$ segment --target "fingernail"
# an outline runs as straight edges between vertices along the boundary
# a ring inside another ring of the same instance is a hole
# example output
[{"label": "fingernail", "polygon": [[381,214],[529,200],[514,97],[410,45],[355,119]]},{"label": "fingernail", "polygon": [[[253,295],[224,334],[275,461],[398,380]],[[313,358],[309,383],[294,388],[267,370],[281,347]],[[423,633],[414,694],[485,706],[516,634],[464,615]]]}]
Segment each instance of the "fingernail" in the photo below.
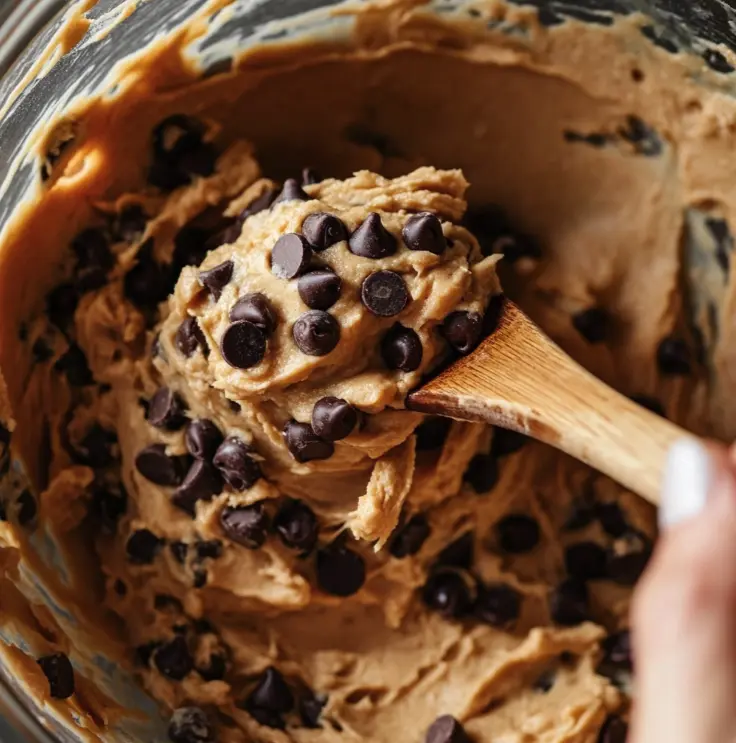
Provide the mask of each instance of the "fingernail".
[{"label": "fingernail", "polygon": [[659,513],[659,522],[662,529],[670,528],[696,516],[704,509],[716,475],[716,463],[706,447],[694,439],[681,439],[672,446],[667,456],[662,489],[662,498]]}]

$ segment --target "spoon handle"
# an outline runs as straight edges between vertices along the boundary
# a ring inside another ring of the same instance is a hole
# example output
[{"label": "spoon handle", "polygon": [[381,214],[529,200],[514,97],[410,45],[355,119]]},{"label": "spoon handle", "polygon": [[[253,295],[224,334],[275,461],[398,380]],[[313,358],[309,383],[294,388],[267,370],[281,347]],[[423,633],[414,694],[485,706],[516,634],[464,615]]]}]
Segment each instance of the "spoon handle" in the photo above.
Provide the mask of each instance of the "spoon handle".
[{"label": "spoon handle", "polygon": [[635,403],[606,385],[570,358],[515,305],[507,300],[498,329],[472,354],[462,359],[424,386],[410,395],[407,404],[410,409],[470,421],[483,421],[526,434],[555,447],[611,477],[652,503],[658,503],[663,470],[668,449],[677,439],[691,437],[686,431]]}]

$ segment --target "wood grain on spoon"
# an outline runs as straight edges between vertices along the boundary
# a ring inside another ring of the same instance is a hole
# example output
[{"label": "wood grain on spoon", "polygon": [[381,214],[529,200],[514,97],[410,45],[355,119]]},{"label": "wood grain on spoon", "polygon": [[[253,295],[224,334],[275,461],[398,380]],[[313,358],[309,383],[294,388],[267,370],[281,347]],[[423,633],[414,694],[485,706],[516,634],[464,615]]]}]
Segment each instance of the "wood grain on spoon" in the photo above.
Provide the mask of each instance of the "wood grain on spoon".
[{"label": "wood grain on spoon", "polygon": [[469,356],[465,357],[408,397],[410,409],[471,421],[483,421],[521,432],[553,446],[597,469],[653,503],[658,503],[661,479],[667,451],[673,442],[690,434],[618,393],[596,378],[568,356],[550,339],[513,303],[506,301],[498,329]]}]

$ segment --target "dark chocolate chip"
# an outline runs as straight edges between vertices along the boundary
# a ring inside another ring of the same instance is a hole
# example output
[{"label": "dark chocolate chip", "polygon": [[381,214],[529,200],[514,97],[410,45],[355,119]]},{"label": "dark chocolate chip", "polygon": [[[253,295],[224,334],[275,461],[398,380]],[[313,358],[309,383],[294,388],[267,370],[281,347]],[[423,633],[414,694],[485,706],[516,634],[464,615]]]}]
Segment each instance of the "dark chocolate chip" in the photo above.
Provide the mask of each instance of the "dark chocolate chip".
[{"label": "dark chocolate chip", "polygon": [[206,570],[200,569],[198,568],[193,570],[193,587],[196,589],[200,589],[204,587],[207,583],[208,578],[208,574]]},{"label": "dark chocolate chip", "polygon": [[420,550],[431,533],[431,529],[426,516],[422,512],[414,515],[396,531],[390,543],[389,550],[391,555],[398,559],[403,559],[409,556],[416,555]]},{"label": "dark chocolate chip", "polygon": [[492,455],[499,458],[508,456],[520,450],[530,439],[525,435],[509,429],[495,428],[494,433],[491,451]]},{"label": "dark chocolate chip", "polygon": [[215,653],[210,655],[207,665],[201,665],[196,667],[197,672],[204,680],[209,682],[214,681],[223,680],[227,672],[227,660],[223,655]]},{"label": "dark chocolate chip", "polygon": [[274,528],[285,545],[292,549],[296,549],[304,553],[311,552],[317,541],[319,526],[317,518],[312,509],[303,502],[298,500],[289,500],[280,509],[274,521]]},{"label": "dark chocolate chip", "polygon": [[174,114],[160,122],[154,129],[152,135],[152,143],[154,155],[166,159],[174,159],[195,148],[201,143],[205,130],[204,125],[198,119],[181,114]]},{"label": "dark chocolate chip", "polygon": [[607,718],[602,727],[597,743],[626,743],[629,729],[627,724],[619,715],[612,715]]},{"label": "dark chocolate chip", "polygon": [[50,692],[50,696],[55,699],[67,699],[73,695],[75,690],[75,680],[73,667],[68,657],[62,653],[58,653],[40,658],[37,662],[49,682]]},{"label": "dark chocolate chip", "polygon": [[234,270],[234,261],[228,260],[209,270],[200,272],[199,277],[199,281],[209,292],[215,301],[218,301],[224,288],[229,284],[232,279]]},{"label": "dark chocolate chip", "polygon": [[645,395],[633,395],[630,399],[634,402],[661,417],[666,418],[666,412],[661,402],[655,398]]},{"label": "dark chocolate chip", "polygon": [[181,323],[175,337],[175,343],[180,352],[186,357],[190,357],[195,353],[198,348],[202,350],[205,356],[209,353],[209,349],[206,338],[195,317],[189,316]]},{"label": "dark chocolate chip", "polygon": [[321,729],[320,718],[323,710],[327,702],[327,697],[323,695],[317,695],[309,691],[299,700],[298,707],[299,713],[302,724],[307,728],[312,729]]},{"label": "dark chocolate chip", "polygon": [[302,315],[295,323],[292,330],[293,339],[300,350],[307,355],[317,357],[328,355],[338,345],[340,338],[340,326],[336,319],[328,313],[320,310],[310,310]]},{"label": "dark chocolate chip", "polygon": [[477,494],[482,494],[490,492],[497,483],[499,475],[498,461],[495,457],[485,454],[479,454],[474,456],[464,474],[464,480],[470,484]]},{"label": "dark chocolate chip", "polygon": [[728,74],[734,72],[734,67],[719,50],[712,48],[708,48],[703,52],[702,56],[704,60],[709,67],[717,72],[724,74]]},{"label": "dark chocolate chip", "polygon": [[448,570],[442,570],[431,574],[422,589],[422,597],[425,604],[432,610],[437,612],[445,618],[460,618],[464,616],[471,610],[472,604],[471,596],[466,582],[462,575],[454,571]]},{"label": "dark chocolate chip", "polygon": [[286,180],[280,193],[273,203],[275,204],[297,200],[300,201],[308,201],[312,199],[302,188],[300,184],[296,179],[291,178]]},{"label": "dark chocolate chip", "polygon": [[222,555],[223,549],[223,545],[221,541],[216,539],[211,540],[201,541],[196,543],[195,548],[196,556],[198,560],[213,559],[219,559]]},{"label": "dark chocolate chip", "polygon": [[471,207],[466,214],[464,221],[466,227],[474,234],[480,245],[484,257],[495,253],[495,243],[499,238],[513,233],[508,217],[498,205],[487,205]]},{"label": "dark chocolate chip", "polygon": [[170,456],[166,454],[166,446],[162,444],[154,444],[146,447],[137,454],[135,461],[136,470],[147,479],[157,485],[173,487],[181,484],[188,470],[189,464],[188,457]]},{"label": "dark chocolate chip", "polygon": [[481,621],[496,628],[505,629],[511,626],[520,616],[522,600],[521,594],[506,584],[478,585],[478,592],[474,608],[474,615]]},{"label": "dark chocolate chip", "polygon": [[602,643],[603,658],[596,669],[597,673],[614,681],[623,680],[633,672],[633,662],[630,630],[624,630],[608,636]]},{"label": "dark chocolate chip", "polygon": [[94,228],[83,230],[72,242],[72,249],[76,257],[75,276],[75,284],[81,293],[100,288],[106,281],[106,276],[115,263],[115,259],[110,249],[109,240],[102,230]]},{"label": "dark chocolate chip", "polygon": [[152,564],[155,558],[164,544],[164,541],[158,537],[148,529],[142,529],[133,532],[128,539],[126,546],[126,553],[129,561],[134,564],[143,565]]},{"label": "dark chocolate chip", "polygon": [[554,686],[556,681],[557,675],[554,669],[545,670],[534,682],[533,685],[534,690],[538,691],[545,694],[550,692]]},{"label": "dark chocolate chip", "polygon": [[138,242],[143,236],[145,232],[148,219],[148,216],[141,205],[136,203],[125,206],[115,218],[113,226],[113,230],[116,237],[125,242],[132,244]]},{"label": "dark chocolate chip", "polygon": [[407,306],[411,299],[409,291],[401,275],[392,271],[379,271],[368,276],[364,281],[361,288],[361,297],[363,305],[372,313],[380,317],[392,317],[401,313]]},{"label": "dark chocolate chip", "polygon": [[252,449],[243,441],[237,437],[232,436],[225,439],[223,443],[218,447],[213,459],[214,465],[220,472],[228,485],[237,492],[242,492],[252,487],[262,476],[260,465],[252,456]]},{"label": "dark chocolate chip", "polygon": [[611,536],[617,539],[623,537],[629,530],[629,526],[624,513],[620,506],[614,502],[597,504],[595,508],[596,517],[600,523],[604,531]]},{"label": "dark chocolate chip", "polygon": [[398,248],[398,240],[383,226],[380,215],[372,212],[366,219],[353,233],[349,240],[349,248],[352,253],[358,256],[371,259],[380,259],[394,255]]},{"label": "dark chocolate chip", "polygon": [[596,510],[595,505],[589,497],[581,496],[572,500],[563,527],[564,531],[578,531],[587,527],[596,519]]},{"label": "dark chocolate chip", "polygon": [[579,312],[574,315],[572,319],[573,326],[586,341],[592,344],[596,344],[601,343],[606,340],[609,334],[610,319],[607,312],[600,308],[594,307]]},{"label": "dark chocolate chip", "polygon": [[179,681],[183,680],[193,669],[193,660],[188,647],[186,639],[181,636],[177,636],[172,640],[156,649],[153,654],[153,660],[154,664],[161,674],[172,680]]},{"label": "dark chocolate chip", "polygon": [[481,340],[483,329],[483,317],[478,313],[470,311],[454,311],[443,322],[442,331],[444,336],[453,349],[463,355],[467,355],[473,351]]},{"label": "dark chocolate chip", "polygon": [[668,337],[661,342],[657,350],[657,363],[660,371],[663,375],[672,376],[685,376],[690,374],[692,369],[691,354],[690,350],[686,341],[680,338],[672,337]]},{"label": "dark chocolate chip", "polygon": [[309,167],[305,167],[302,171],[301,176],[302,185],[305,186],[318,184],[324,180],[320,173],[313,168]]},{"label": "dark chocolate chip", "polygon": [[226,398],[227,404],[231,412],[238,413],[242,412],[242,406],[237,401],[231,400]]},{"label": "dark chocolate chip", "polygon": [[181,397],[168,387],[163,387],[158,390],[150,401],[147,414],[147,419],[150,424],[158,428],[171,431],[179,430],[187,423],[186,413],[186,407]]},{"label": "dark chocolate chip", "polygon": [[261,725],[274,729],[285,730],[285,723],[283,718],[280,714],[256,707],[252,706],[250,707],[246,707],[246,711]]},{"label": "dark chocolate chip", "polygon": [[442,224],[437,216],[427,211],[410,217],[403,229],[402,233],[404,242],[410,250],[419,251],[427,251],[440,256],[449,245],[443,233]]},{"label": "dark chocolate chip", "polygon": [[149,169],[148,178],[149,183],[164,190],[172,190],[190,182],[192,175],[208,176],[214,172],[217,153],[212,145],[203,141],[205,129],[202,123],[191,117],[178,114],[169,117],[160,123],[153,131],[153,161]]},{"label": "dark chocolate chip", "polygon": [[188,545],[183,542],[174,542],[169,545],[169,549],[177,563],[184,564],[186,561],[188,550]]},{"label": "dark chocolate chip", "polygon": [[312,428],[315,434],[322,439],[332,442],[341,440],[349,436],[358,424],[358,411],[348,401],[334,397],[326,397],[318,401],[313,408],[312,417]]},{"label": "dark chocolate chip", "polygon": [[334,543],[318,551],[316,562],[316,571],[318,585],[324,592],[334,596],[345,597],[353,595],[359,591],[365,582],[366,574],[365,562],[359,554],[341,543]]},{"label": "dark chocolate chip", "polygon": [[269,667],[263,673],[259,679],[257,684],[246,700],[246,708],[257,708],[278,714],[286,714],[294,708],[294,696],[283,676],[275,667]]},{"label": "dark chocolate chip", "polygon": [[249,369],[259,364],[265,358],[267,341],[265,333],[259,327],[248,321],[238,321],[230,325],[223,335],[220,346],[223,357],[230,366],[240,369]]},{"label": "dark chocolate chip", "polygon": [[158,611],[167,611],[170,609],[174,611],[174,613],[179,613],[183,612],[183,607],[180,600],[173,596],[165,594],[156,594],[154,597],[154,608]]},{"label": "dark chocolate chip", "polygon": [[220,518],[221,525],[226,536],[231,540],[250,549],[258,549],[265,543],[269,526],[269,518],[261,502],[249,506],[226,508],[222,511]]},{"label": "dark chocolate chip", "polygon": [[204,260],[208,252],[207,243],[209,236],[209,232],[201,228],[189,225],[182,228],[176,235],[174,239],[174,249],[172,257],[172,263],[175,273],[178,275],[185,266],[199,266]]},{"label": "dark chocolate chip", "polygon": [[118,522],[127,511],[128,501],[128,496],[122,485],[109,485],[97,482],[92,492],[89,508],[89,512],[96,525],[106,534],[112,534],[116,531]]},{"label": "dark chocolate chip", "polygon": [[241,223],[245,221],[249,217],[262,212],[270,208],[276,200],[278,194],[278,190],[273,188],[269,188],[256,198],[244,209],[239,218]]},{"label": "dark chocolate chip", "polygon": [[223,489],[223,480],[219,472],[208,462],[198,459],[191,466],[181,486],[177,489],[172,498],[172,503],[180,509],[193,516],[196,512],[196,503],[202,500],[208,502],[215,496],[220,494]]},{"label": "dark chocolate chip", "polygon": [[505,517],[497,523],[495,528],[499,545],[502,551],[509,554],[521,554],[529,552],[537,546],[540,540],[540,528],[536,520],[531,517],[521,514],[513,514]]},{"label": "dark chocolate chip", "polygon": [[70,386],[75,387],[84,387],[94,384],[94,378],[87,362],[86,356],[80,347],[76,344],[72,344],[63,356],[59,358],[55,364],[55,369],[65,375]]},{"label": "dark chocolate chip", "polygon": [[471,743],[470,739],[464,730],[460,722],[450,715],[444,715],[437,718],[428,729],[425,739],[425,743]]},{"label": "dark chocolate chip", "polygon": [[298,277],[308,269],[312,259],[312,249],[304,236],[294,233],[289,233],[280,237],[273,247],[271,255],[271,269],[274,275],[282,279],[290,280]]},{"label": "dark chocolate chip", "polygon": [[284,427],[283,434],[287,447],[296,461],[303,463],[315,460],[322,460],[330,458],[334,453],[334,444],[318,437],[310,425],[292,420]]},{"label": "dark chocolate chip", "polygon": [[520,234],[508,234],[500,237],[493,243],[493,251],[494,253],[503,255],[506,263],[513,264],[524,258],[529,258],[537,260],[541,258],[542,252],[538,244],[534,238],[528,235]]},{"label": "dark chocolate chip", "polygon": [[342,288],[342,282],[339,276],[332,271],[324,270],[316,270],[305,274],[298,279],[298,291],[303,302],[312,309],[319,310],[328,310],[339,300]]},{"label": "dark chocolate chip", "polygon": [[75,463],[97,468],[105,468],[114,462],[116,458],[114,450],[118,442],[117,434],[113,431],[104,428],[96,421],[85,434],[82,440],[72,446],[70,452]]},{"label": "dark chocolate chip", "polygon": [[565,550],[565,564],[567,572],[570,577],[580,581],[599,580],[606,575],[607,552],[604,548],[594,542],[581,542],[570,546]]},{"label": "dark chocolate chip", "polygon": [[57,327],[63,330],[69,327],[72,323],[79,300],[79,295],[75,287],[69,283],[59,285],[55,288],[47,295],[46,302],[46,313],[51,323]]},{"label": "dark chocolate chip", "polygon": [[304,221],[302,227],[302,233],[316,252],[320,252],[340,242],[347,241],[349,237],[347,227],[337,216],[327,213],[319,212],[309,215]]},{"label": "dark chocolate chip", "polygon": [[472,567],[474,559],[475,539],[475,535],[473,531],[468,531],[455,540],[443,549],[436,558],[436,565],[444,567],[456,567],[468,570]]},{"label": "dark chocolate chip", "polygon": [[202,709],[195,707],[183,707],[174,711],[168,727],[168,739],[174,743],[215,743],[215,733],[213,725],[207,715]]},{"label": "dark chocolate chip", "polygon": [[218,427],[210,419],[198,419],[190,422],[187,427],[185,436],[186,446],[191,455],[198,459],[212,461],[218,448],[223,442],[224,438]]},{"label": "dark chocolate chip", "polygon": [[157,648],[161,646],[162,642],[150,642],[135,648],[135,654],[136,660],[141,666],[148,667],[153,653]]},{"label": "dark chocolate chip", "polygon": [[433,416],[425,419],[415,431],[417,451],[432,451],[442,448],[449,434],[453,421],[449,418],[438,416]]},{"label": "dark chocolate chip", "polygon": [[384,336],[381,343],[381,352],[383,360],[387,367],[392,370],[397,370],[409,373],[417,370],[421,366],[423,355],[423,348],[419,336],[413,329],[407,328],[397,323]]},{"label": "dark chocolate chip", "polygon": [[21,492],[16,501],[17,507],[17,517],[18,523],[22,526],[29,526],[35,519],[38,512],[38,507],[37,502],[30,490],[26,489]]},{"label": "dark chocolate chip", "polygon": [[267,335],[271,335],[277,326],[277,319],[276,314],[272,305],[266,296],[260,293],[251,293],[243,296],[233,307],[230,312],[229,318],[232,322],[246,321],[251,323],[259,328]]},{"label": "dark chocolate chip", "polygon": [[126,275],[124,279],[124,292],[126,297],[137,307],[143,310],[151,310],[167,298],[172,288],[172,272],[168,267],[158,263],[155,259],[153,250],[154,246],[153,239],[148,238],[140,247],[136,257],[137,263]]},{"label": "dark chocolate chip", "polygon": [[565,580],[550,593],[550,613],[553,621],[557,624],[563,626],[575,626],[584,622],[589,618],[588,599],[588,591],[585,583],[570,578]]},{"label": "dark chocolate chip", "polygon": [[647,566],[652,553],[652,546],[650,540],[644,536],[632,530],[614,542],[609,552],[606,570],[606,577],[616,583],[626,586],[633,586],[637,583]]}]

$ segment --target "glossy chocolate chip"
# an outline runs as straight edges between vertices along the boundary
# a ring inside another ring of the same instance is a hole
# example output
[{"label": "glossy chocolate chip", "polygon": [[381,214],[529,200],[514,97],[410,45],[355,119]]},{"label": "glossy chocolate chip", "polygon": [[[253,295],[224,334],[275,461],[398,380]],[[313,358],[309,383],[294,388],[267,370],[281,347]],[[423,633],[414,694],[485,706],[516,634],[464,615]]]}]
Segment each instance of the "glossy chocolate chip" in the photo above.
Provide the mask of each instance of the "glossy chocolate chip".
[{"label": "glossy chocolate chip", "polygon": [[311,461],[329,459],[334,453],[334,444],[318,437],[314,431],[311,425],[292,420],[284,427],[283,434],[288,449],[296,461],[303,463]]},{"label": "glossy chocolate chip", "polygon": [[197,419],[190,422],[187,427],[185,437],[186,446],[191,455],[197,459],[208,461],[212,461],[218,448],[223,442],[224,438],[218,427],[210,419]]},{"label": "glossy chocolate chip", "polygon": [[606,577],[616,583],[626,586],[633,586],[637,583],[647,566],[652,554],[652,545],[650,540],[643,535],[631,530],[615,541],[609,551],[606,569]]},{"label": "glossy chocolate chip", "polygon": [[265,356],[267,343],[265,334],[261,328],[248,321],[239,321],[232,324],[226,329],[221,341],[220,346],[223,357],[230,366],[240,369],[249,369],[259,364]]},{"label": "glossy chocolate chip", "polygon": [[317,582],[322,591],[331,595],[343,597],[351,596],[358,592],[365,582],[366,574],[365,562],[360,555],[343,544],[335,543],[317,552],[316,564]]},{"label": "glossy chocolate chip", "polygon": [[131,244],[138,242],[143,237],[149,217],[146,213],[142,205],[133,203],[125,206],[115,218],[113,228],[116,237],[125,242]]},{"label": "glossy chocolate chip", "polygon": [[202,141],[205,130],[203,124],[197,120],[183,115],[179,114],[166,118],[153,131],[153,159],[148,174],[148,183],[164,190],[172,190],[189,183],[193,176],[208,176],[214,172],[217,154],[212,144]]},{"label": "glossy chocolate chip", "polygon": [[292,335],[297,346],[304,354],[315,357],[325,356],[334,350],[340,339],[340,326],[336,319],[328,313],[320,310],[310,310],[302,315],[293,326]]},{"label": "glossy chocolate chip", "polygon": [[210,655],[207,661],[206,665],[200,665],[196,666],[196,670],[205,681],[214,681],[223,680],[227,672],[227,660],[223,655],[215,653]]},{"label": "glossy chocolate chip", "polygon": [[431,252],[436,255],[441,255],[447,247],[448,243],[443,233],[442,224],[437,216],[427,211],[413,216],[409,219],[403,229],[402,234],[404,242],[410,250]]},{"label": "glossy chocolate chip", "polygon": [[183,707],[174,711],[168,726],[168,738],[173,743],[215,743],[215,732],[213,724],[205,712],[197,707]]},{"label": "glossy chocolate chip", "polygon": [[595,344],[601,343],[606,340],[609,334],[610,319],[606,311],[600,308],[593,307],[575,314],[572,319],[573,325],[578,332],[588,343]]},{"label": "glossy chocolate chip", "polygon": [[75,344],[71,344],[65,354],[56,361],[54,368],[58,371],[64,374],[70,386],[75,387],[85,387],[94,384],[94,378],[88,365],[86,356],[80,347]]},{"label": "glossy chocolate chip", "polygon": [[39,658],[37,662],[48,681],[49,685],[51,698],[60,700],[67,699],[73,695],[75,690],[75,679],[73,667],[68,657],[62,653],[57,653],[52,655],[46,656]]},{"label": "glossy chocolate chip", "polygon": [[452,348],[462,355],[466,355],[472,352],[481,340],[483,329],[483,318],[480,314],[470,311],[456,311],[448,315],[443,324],[442,331],[445,338]]},{"label": "glossy chocolate chip", "polygon": [[408,288],[401,275],[392,271],[379,271],[368,276],[364,281],[361,287],[361,299],[364,306],[373,314],[380,317],[392,317],[401,313],[408,305],[411,299]]},{"label": "glossy chocolate chip", "polygon": [[271,255],[271,269],[274,275],[282,279],[290,280],[298,277],[308,269],[312,259],[312,249],[304,236],[291,232],[280,237],[273,247]]},{"label": "glossy chocolate chip", "polygon": [[309,308],[317,310],[328,310],[339,300],[342,288],[342,282],[339,276],[332,271],[324,270],[316,270],[305,274],[298,279],[298,289],[301,299]]},{"label": "glossy chocolate chip", "polygon": [[72,249],[76,257],[75,274],[74,280],[78,290],[83,293],[99,288],[106,283],[106,276],[115,263],[115,258],[111,251],[108,238],[102,230],[95,228],[88,228],[81,233],[72,241]]},{"label": "glossy chocolate chip", "polygon": [[133,532],[128,539],[126,546],[126,553],[129,561],[134,564],[143,565],[151,564],[159,553],[165,542],[147,529],[142,529]]},{"label": "glossy chocolate chip", "polygon": [[304,221],[302,227],[302,233],[316,252],[320,252],[340,242],[347,241],[349,237],[348,229],[342,221],[334,215],[327,213],[319,212],[309,215]]},{"label": "glossy chocolate chip", "polygon": [[185,637],[178,636],[169,642],[162,645],[153,652],[153,660],[154,664],[161,674],[172,680],[179,681],[183,680],[193,670],[194,664]]},{"label": "glossy chocolate chip", "polygon": [[300,184],[296,179],[290,178],[285,181],[282,189],[278,196],[273,203],[275,204],[298,200],[299,201],[308,201],[312,198],[303,190]]},{"label": "glossy chocolate chip", "polygon": [[318,184],[324,180],[320,173],[315,169],[310,167],[306,167],[302,169],[301,178],[302,185],[305,186]]},{"label": "glossy chocolate chip", "polygon": [[444,715],[437,718],[428,729],[425,738],[425,743],[471,743],[470,739],[464,730],[460,722],[450,715]]},{"label": "glossy chocolate chip", "polygon": [[584,622],[589,619],[588,596],[588,591],[585,583],[571,578],[565,580],[550,593],[550,613],[553,621],[557,624],[563,626],[575,626]]},{"label": "glossy chocolate chip", "polygon": [[540,531],[538,522],[531,517],[521,514],[513,514],[505,517],[497,523],[495,529],[500,549],[504,552],[510,554],[521,554],[529,552],[538,545],[540,538]]},{"label": "glossy chocolate chip", "polygon": [[237,492],[242,492],[254,486],[262,476],[260,465],[252,456],[252,448],[236,436],[230,436],[224,440],[215,453],[213,463],[219,471],[228,485]]},{"label": "glossy chocolate chip", "polygon": [[268,209],[272,206],[278,195],[278,190],[274,188],[268,188],[260,195],[253,200],[241,213],[239,217],[241,224],[249,217],[262,212]]},{"label": "glossy chocolate chip", "polygon": [[581,542],[570,546],[565,551],[565,566],[569,576],[581,581],[598,580],[604,577],[606,573],[607,554],[604,548],[594,542]]},{"label": "glossy chocolate chip", "polygon": [[349,248],[352,253],[358,256],[370,259],[380,259],[394,255],[399,247],[396,238],[384,227],[379,214],[371,213],[366,219],[353,233],[349,240]]},{"label": "glossy chocolate chip", "polygon": [[243,296],[232,308],[229,315],[230,320],[234,322],[243,321],[249,322],[261,329],[267,335],[271,335],[277,326],[277,318],[276,313],[272,305],[266,296],[260,293],[251,293]]},{"label": "glossy chocolate chip", "polygon": [[657,352],[657,363],[660,371],[663,375],[672,376],[685,376],[690,374],[692,369],[691,354],[690,350],[686,341],[680,338],[672,337],[668,337],[663,340],[658,347]]},{"label": "glossy chocolate chip", "polygon": [[274,528],[285,545],[292,549],[296,549],[304,553],[310,553],[316,544],[319,530],[317,517],[310,507],[300,500],[288,500],[280,509],[274,521]]},{"label": "glossy chocolate chip", "polygon": [[197,502],[201,501],[210,502],[214,496],[221,494],[224,485],[223,480],[218,470],[209,463],[198,458],[191,466],[182,484],[177,489],[172,498],[172,504],[194,517]]},{"label": "glossy chocolate chip", "polygon": [[474,615],[481,621],[491,626],[502,629],[506,629],[513,625],[520,616],[522,600],[521,594],[506,584],[478,585],[478,592],[474,608]]},{"label": "glossy chocolate chip", "polygon": [[158,428],[171,431],[179,430],[187,423],[186,413],[186,407],[181,397],[168,387],[162,387],[155,393],[148,406],[147,419],[150,424]]},{"label": "glossy chocolate chip", "polygon": [[358,411],[348,401],[334,397],[326,397],[318,401],[313,408],[312,417],[312,428],[315,434],[322,439],[332,442],[341,440],[349,436],[358,424]]},{"label": "glossy chocolate chip", "polygon": [[496,458],[487,454],[479,454],[474,456],[464,474],[464,480],[469,483],[476,493],[481,494],[487,493],[491,491],[498,481],[499,473],[498,462]]},{"label": "glossy chocolate chip", "polygon": [[181,324],[177,331],[175,338],[175,343],[180,352],[187,357],[191,357],[197,349],[201,349],[206,356],[209,351],[208,345],[205,337],[195,317],[188,316]]},{"label": "glossy chocolate chip", "polygon": [[223,545],[221,541],[217,539],[200,541],[196,543],[195,548],[196,557],[198,560],[213,559],[219,559],[222,555],[223,549]]},{"label": "glossy chocolate chip", "polygon": [[453,570],[442,570],[432,573],[429,577],[422,590],[422,597],[426,606],[446,618],[460,618],[468,614],[472,606],[472,602],[470,592],[463,576]]},{"label": "glossy chocolate chip", "polygon": [[401,371],[409,373],[415,371],[421,366],[423,355],[423,349],[421,341],[418,335],[413,329],[407,328],[397,323],[384,336],[381,343],[381,352],[384,363],[388,369]]},{"label": "glossy chocolate chip", "polygon": [[258,549],[265,543],[270,521],[262,503],[257,503],[249,506],[226,508],[221,512],[220,522],[226,536],[231,540],[249,549]]},{"label": "glossy chocolate chip", "polygon": [[322,712],[327,702],[327,697],[324,695],[316,695],[310,690],[303,695],[298,704],[298,708],[301,721],[304,726],[309,729],[317,729],[321,728],[320,720]]},{"label": "glossy chocolate chip", "polygon": [[209,292],[215,301],[218,301],[221,296],[223,289],[229,284],[232,279],[234,270],[234,261],[228,260],[209,270],[200,272],[199,277],[199,281]]},{"label": "glossy chocolate chip", "polygon": [[181,484],[186,474],[189,464],[187,457],[173,456],[166,455],[166,446],[162,444],[154,444],[146,447],[137,454],[135,461],[135,465],[138,472],[151,482],[158,485],[172,487]]},{"label": "glossy chocolate chip", "polygon": [[475,540],[475,535],[473,531],[467,531],[444,548],[439,554],[436,559],[436,565],[447,567],[455,567],[470,570],[474,562]]},{"label": "glossy chocolate chip", "polygon": [[277,669],[270,667],[263,672],[257,684],[246,700],[246,708],[257,708],[278,714],[286,714],[294,708],[294,696],[283,676]]},{"label": "glossy chocolate chip", "polygon": [[602,728],[598,739],[598,743],[626,743],[629,729],[627,724],[619,715],[611,715],[606,720]]},{"label": "glossy chocolate chip", "polygon": [[425,419],[423,423],[415,430],[416,442],[416,447],[417,451],[431,451],[439,449],[443,446],[449,434],[452,424],[452,419],[440,416],[433,416]]},{"label": "glossy chocolate chip", "polygon": [[398,559],[403,559],[410,556],[416,555],[421,549],[431,532],[429,523],[425,514],[419,513],[414,515],[396,531],[390,543],[389,550],[391,555]]}]

